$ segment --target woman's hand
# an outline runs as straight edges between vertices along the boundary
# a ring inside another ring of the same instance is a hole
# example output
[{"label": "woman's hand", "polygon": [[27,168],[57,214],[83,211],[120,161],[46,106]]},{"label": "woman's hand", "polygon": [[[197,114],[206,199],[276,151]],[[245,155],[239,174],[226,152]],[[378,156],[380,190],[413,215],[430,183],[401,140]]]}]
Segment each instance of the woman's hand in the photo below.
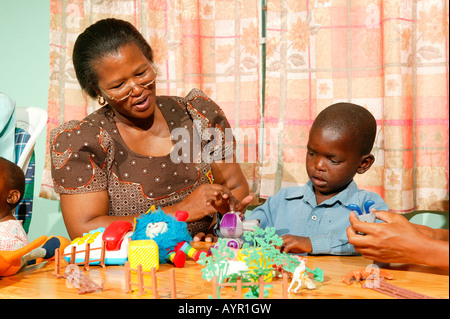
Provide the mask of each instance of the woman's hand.
[{"label": "woman's hand", "polygon": [[[410,262],[415,261],[414,250],[418,243],[423,240],[424,236],[416,227],[407,220],[404,216],[383,211],[374,212],[377,218],[384,221],[386,223],[365,223],[358,220],[353,211],[349,218],[351,224],[346,231],[349,239],[349,243],[353,245],[364,257],[384,262]],[[361,235],[356,232],[363,233],[367,235]]]},{"label": "woman's hand", "polygon": [[[365,258],[390,263],[402,263],[425,264],[442,268],[448,269],[448,241],[435,239],[426,232],[424,226],[419,226],[409,222],[404,216],[384,211],[374,211],[375,216],[385,223],[367,223],[359,221],[353,211],[349,218],[351,225],[347,229],[347,234],[349,241],[357,251],[361,253]],[[367,235],[361,235],[356,232],[361,232]]]},{"label": "woman's hand", "polygon": [[218,184],[201,184],[188,196],[184,200],[177,204],[170,206],[172,211],[181,210],[187,211],[189,214],[188,218],[185,222],[190,222],[199,220],[218,211],[217,205],[222,206],[228,201],[230,191],[223,186]]}]

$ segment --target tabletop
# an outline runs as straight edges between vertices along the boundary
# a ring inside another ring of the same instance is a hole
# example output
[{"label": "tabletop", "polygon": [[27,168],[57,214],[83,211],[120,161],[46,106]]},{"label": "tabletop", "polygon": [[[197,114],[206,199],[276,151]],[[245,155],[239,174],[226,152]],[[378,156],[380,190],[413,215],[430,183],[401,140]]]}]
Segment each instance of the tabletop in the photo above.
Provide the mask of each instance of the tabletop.
[{"label": "tabletop", "polygon": [[[7,277],[0,277],[0,298],[63,299],[151,299],[156,297],[160,299],[169,299],[174,297],[178,299],[207,299],[215,296],[213,282],[204,280],[201,271],[203,267],[187,257],[186,263],[183,268],[177,268],[170,264],[162,264],[156,272],[157,284],[157,292],[153,291],[152,276],[148,274],[142,276],[144,289],[140,291],[138,285],[132,285],[132,291],[129,290],[125,266],[90,266],[88,271],[84,271],[82,266],[74,266],[97,286],[103,288],[92,292],[82,293],[65,278],[57,278],[55,271],[55,261],[44,261],[39,264],[23,268],[17,274]],[[384,299],[393,297],[373,289],[363,287],[364,282],[355,282],[349,285],[342,282],[342,278],[351,271],[372,265],[372,261],[365,259],[360,256],[307,256],[307,267],[311,269],[320,268],[324,274],[323,282],[317,282],[315,289],[302,288],[295,293],[287,293],[283,291],[282,278],[277,278],[272,281],[272,288],[267,298],[304,299]],[[449,299],[449,282],[448,271],[420,265],[392,264],[382,265],[382,269],[392,274],[395,278],[385,281],[395,286],[419,295],[434,298]],[[219,292],[219,297],[223,299],[232,299],[237,298],[237,293],[234,287],[222,287]],[[137,273],[131,271],[130,281],[136,284],[139,280]],[[61,265],[65,267],[67,263],[62,259]],[[291,279],[286,278],[285,283],[290,284]],[[171,274],[175,278],[175,282],[171,282]],[[201,248],[201,244],[197,244],[197,248]]]}]

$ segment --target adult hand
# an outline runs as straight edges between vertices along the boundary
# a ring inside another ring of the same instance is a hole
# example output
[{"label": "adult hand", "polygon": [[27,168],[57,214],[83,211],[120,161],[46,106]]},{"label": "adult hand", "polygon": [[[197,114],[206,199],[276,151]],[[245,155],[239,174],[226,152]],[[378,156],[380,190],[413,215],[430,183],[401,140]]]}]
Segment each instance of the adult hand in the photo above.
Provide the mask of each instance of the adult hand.
[{"label": "adult hand", "polygon": [[189,196],[179,203],[172,206],[172,208],[187,211],[189,214],[188,218],[185,222],[190,222],[199,220],[205,217],[218,211],[215,206],[216,202],[227,201],[227,197],[229,196],[229,192],[224,186],[217,184],[205,184],[207,183],[199,185]]},{"label": "adult hand", "polygon": [[248,195],[241,200],[240,201],[235,197],[232,194],[229,198],[229,211],[240,212],[243,214],[245,213],[246,208],[254,198],[253,195]]},{"label": "adult hand", "polygon": [[[350,244],[366,258],[382,262],[403,263],[423,263],[422,256],[425,248],[422,244],[426,242],[429,238],[420,231],[402,215],[392,213],[384,211],[377,211],[373,210],[377,218],[385,222],[383,223],[367,223],[359,221],[354,212],[351,212],[349,219],[351,224],[347,229],[347,234]],[[356,232],[361,232],[367,235],[361,235]]]},{"label": "adult hand", "polygon": [[[198,214],[202,217],[209,214],[217,212],[224,214],[231,211],[236,211],[245,212],[246,207],[253,199],[253,195],[248,195],[241,200],[241,201],[236,198],[229,189],[222,185],[216,184],[202,184],[183,201],[184,210],[188,211],[191,218]],[[199,219],[201,218],[189,219],[189,221]]]},{"label": "adult hand", "polygon": [[[221,201],[225,202],[227,198],[229,202],[229,207],[226,212],[232,211],[241,212],[244,214],[246,206],[253,200],[253,196],[251,195],[246,196],[242,201],[237,200],[233,195],[228,195],[223,197]],[[209,242],[216,242],[218,238],[213,233],[212,227],[208,233],[201,232],[197,234],[192,238],[194,242],[202,241]],[[211,204],[217,209],[216,203],[218,201],[214,201],[216,202]]]}]

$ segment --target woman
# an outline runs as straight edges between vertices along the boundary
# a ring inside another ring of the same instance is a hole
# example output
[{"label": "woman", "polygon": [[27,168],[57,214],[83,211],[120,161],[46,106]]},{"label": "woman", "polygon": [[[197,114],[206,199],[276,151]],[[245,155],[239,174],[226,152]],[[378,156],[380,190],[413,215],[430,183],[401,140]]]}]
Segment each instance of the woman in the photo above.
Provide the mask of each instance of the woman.
[{"label": "woman", "polygon": [[[184,98],[155,95],[156,70],[153,64],[152,50],[140,33],[129,22],[113,19],[104,19],[90,26],[78,37],[74,45],[73,60],[78,81],[85,92],[104,106],[81,121],[69,121],[51,132],[50,144],[52,155],[52,175],[56,191],[60,193],[61,208],[69,236],[73,238],[98,227],[104,227],[116,220],[133,221],[135,217],[148,211],[153,205],[162,207],[167,214],[174,214],[178,209],[189,212],[188,227],[191,234],[206,232],[210,227],[217,211],[224,213],[231,209],[242,210],[251,200],[246,180],[234,156],[234,141],[227,141],[221,132],[230,127],[221,109],[201,91],[193,90]],[[215,135],[208,136],[209,128],[218,128]],[[211,149],[206,155],[195,151]]]}]

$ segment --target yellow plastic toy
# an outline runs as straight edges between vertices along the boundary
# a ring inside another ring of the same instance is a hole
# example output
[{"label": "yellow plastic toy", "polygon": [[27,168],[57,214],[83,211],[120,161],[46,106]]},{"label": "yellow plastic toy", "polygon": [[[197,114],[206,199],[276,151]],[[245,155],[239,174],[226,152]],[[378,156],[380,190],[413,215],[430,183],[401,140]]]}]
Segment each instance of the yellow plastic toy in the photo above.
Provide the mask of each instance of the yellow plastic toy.
[{"label": "yellow plastic toy", "polygon": [[155,271],[159,269],[159,251],[157,243],[153,240],[135,240],[129,242],[128,251],[128,258],[130,263],[130,267],[136,269],[140,263],[143,271],[151,271],[151,268],[155,267]]},{"label": "yellow plastic toy", "polygon": [[[258,262],[262,267],[267,268],[273,268],[273,264],[267,264],[267,261],[264,260],[264,257],[261,252],[258,252],[262,249],[257,247],[255,249],[260,257],[258,260]],[[245,262],[248,257],[248,253],[244,249],[240,249],[237,254],[237,260],[239,261],[243,261]],[[273,274],[274,273],[270,272],[264,276],[264,281],[268,282],[272,281],[273,275]],[[257,268],[254,264],[253,266],[249,266],[249,271],[252,271]]]}]

